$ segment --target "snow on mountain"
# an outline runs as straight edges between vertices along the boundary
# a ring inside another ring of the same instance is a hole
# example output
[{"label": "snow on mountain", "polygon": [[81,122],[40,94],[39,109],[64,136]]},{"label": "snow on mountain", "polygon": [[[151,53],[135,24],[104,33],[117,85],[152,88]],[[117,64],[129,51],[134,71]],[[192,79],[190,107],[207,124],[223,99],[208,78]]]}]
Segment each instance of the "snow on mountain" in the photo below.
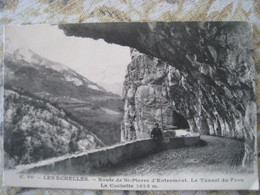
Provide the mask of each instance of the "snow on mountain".
[{"label": "snow on mountain", "polygon": [[[19,48],[20,49],[16,49],[13,53],[15,59],[16,58],[18,60],[23,60],[27,62],[35,64],[46,67],[47,68],[51,68],[59,72],[68,71],[69,69],[68,67],[60,63],[54,62],[43,57],[33,52],[31,49]],[[6,53],[11,53],[12,55],[12,52],[8,52]]]},{"label": "snow on mountain", "polygon": [[20,65],[23,65],[32,66],[37,69],[42,67],[52,69],[58,72],[63,72],[67,71],[71,73],[69,74],[75,75],[75,74],[71,69],[64,65],[60,63],[54,62],[43,57],[33,52],[33,51],[29,49],[20,48],[13,51],[11,51],[9,50],[5,52],[5,58],[12,58],[13,61],[19,61],[28,62],[24,64],[20,63]]},{"label": "snow on mountain", "polygon": [[75,77],[73,77],[70,75],[65,75],[65,80],[71,82],[72,82],[77,86],[79,86],[83,84],[83,82],[79,79]]},{"label": "snow on mountain", "polygon": [[[10,60],[20,66],[26,66],[36,68],[34,69],[45,68],[50,69],[61,73],[62,80],[67,81],[72,83],[76,86],[79,86],[87,84],[88,85],[90,89],[100,91],[105,91],[102,87],[98,86],[83,76],[77,73],[76,72],[65,65],[57,62],[54,62],[43,57],[35,53],[30,49],[26,48],[20,48],[18,49],[8,49],[5,53],[5,58],[8,60],[6,61]],[[9,67],[7,67],[7,73],[9,73],[8,77],[9,75],[10,77],[12,73],[13,75],[13,71],[9,70]],[[20,63],[23,62],[25,63]]]},{"label": "snow on mountain", "polygon": [[96,85],[88,85],[88,87],[95,90],[99,90],[100,92],[101,88],[100,88]]},{"label": "snow on mountain", "polygon": [[19,60],[24,60],[28,62],[33,63],[34,61],[33,57],[34,53],[30,50],[20,49],[16,49],[18,50],[15,50],[13,54],[16,59]]}]

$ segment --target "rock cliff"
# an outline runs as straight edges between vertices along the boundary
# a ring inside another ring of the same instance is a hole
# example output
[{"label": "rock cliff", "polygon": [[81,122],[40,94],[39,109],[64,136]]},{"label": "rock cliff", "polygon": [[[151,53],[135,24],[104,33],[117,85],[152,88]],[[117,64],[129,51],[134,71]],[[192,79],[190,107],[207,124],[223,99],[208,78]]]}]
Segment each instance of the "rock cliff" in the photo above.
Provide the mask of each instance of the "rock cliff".
[{"label": "rock cliff", "polygon": [[[130,117],[142,117],[146,120],[139,120],[136,126],[141,131],[145,128],[143,123],[150,124],[151,120],[145,116],[149,112],[152,119],[158,120],[159,104],[163,103],[165,112],[169,112],[173,110],[183,116],[188,122],[190,130],[198,133],[236,138],[244,140],[246,153],[243,164],[248,164],[253,160],[255,151],[256,115],[254,72],[252,37],[252,26],[245,22],[190,22],[168,23],[158,22],[156,23],[124,23],[102,24],[73,24],[59,26],[66,32],[64,34],[85,37],[90,37],[95,39],[102,38],[108,42],[132,47],[145,54],[138,57],[133,57],[133,61],[128,68],[128,73],[126,77],[125,92],[126,101],[125,108]],[[136,112],[138,104],[146,106],[143,110]],[[148,105],[154,105],[153,110]],[[152,70],[149,74],[144,72]],[[143,68],[144,65],[151,68]]]},{"label": "rock cliff", "polygon": [[184,117],[176,112],[175,106],[173,105],[172,96],[170,93],[169,83],[171,76],[171,66],[155,57],[150,56],[140,53],[135,49],[131,49],[132,62],[128,66],[126,73],[123,91],[124,107],[124,116],[122,124],[121,139],[123,141],[135,139],[135,135],[132,135],[130,128],[131,121],[135,127],[137,139],[149,138],[151,130],[157,121],[163,129],[178,128],[189,128],[188,124]]}]

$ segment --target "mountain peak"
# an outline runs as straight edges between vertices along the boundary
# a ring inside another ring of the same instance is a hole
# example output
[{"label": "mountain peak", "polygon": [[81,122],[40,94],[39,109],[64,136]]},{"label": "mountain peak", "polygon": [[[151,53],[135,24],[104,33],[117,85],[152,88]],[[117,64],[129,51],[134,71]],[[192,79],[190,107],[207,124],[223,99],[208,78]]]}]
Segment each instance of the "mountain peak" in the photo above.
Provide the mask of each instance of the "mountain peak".
[{"label": "mountain peak", "polygon": [[22,59],[28,62],[33,62],[34,51],[33,53],[32,50],[28,49],[17,49],[14,51],[9,53],[13,53],[14,57],[17,59],[22,60]]},{"label": "mountain peak", "polygon": [[[6,77],[6,81],[13,79],[17,80],[21,76],[21,82],[15,84],[23,88],[28,88],[22,83],[31,83],[28,85],[32,86],[33,81],[35,84],[35,89],[27,89],[30,91],[40,92],[40,87],[54,94],[62,95],[66,95],[70,94],[76,97],[84,91],[82,98],[86,96],[91,95],[100,94],[100,93],[113,96],[113,94],[109,94],[109,92],[99,85],[89,80],[85,77],[63,64],[56,62],[50,60],[36,53],[29,48],[23,47],[25,48],[8,49],[5,54]],[[68,89],[69,88],[71,89],[65,93],[64,89]],[[49,83],[47,87],[46,83]],[[22,76],[20,73],[23,72]]]}]

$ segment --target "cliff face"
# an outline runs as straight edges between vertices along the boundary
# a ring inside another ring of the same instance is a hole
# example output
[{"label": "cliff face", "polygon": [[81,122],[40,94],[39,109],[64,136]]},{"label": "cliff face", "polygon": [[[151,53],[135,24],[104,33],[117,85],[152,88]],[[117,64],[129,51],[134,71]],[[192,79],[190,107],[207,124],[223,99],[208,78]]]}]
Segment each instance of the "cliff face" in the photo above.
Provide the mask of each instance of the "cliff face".
[{"label": "cliff face", "polygon": [[123,91],[124,107],[124,115],[121,134],[121,140],[123,141],[135,139],[131,133],[130,128],[131,121],[135,127],[137,139],[150,138],[150,133],[156,122],[164,129],[175,128],[188,128],[188,124],[184,117],[176,112],[176,109],[172,101],[172,96],[170,93],[169,83],[172,69],[167,63],[161,61],[157,58],[146,55],[139,52],[135,49],[131,49],[132,62],[128,66],[125,78]]},{"label": "cliff face", "polygon": [[[246,22],[227,23],[223,22],[210,22],[158,23],[136,23],[92,24],[75,24],[60,26],[66,34],[84,37],[91,37],[95,39],[102,38],[107,42],[130,46],[147,55],[135,58],[128,68],[128,73],[126,77],[125,92],[126,101],[125,108],[125,121],[129,117],[142,117],[146,120],[137,120],[136,127],[141,133],[145,126],[143,122],[149,124],[159,118],[157,103],[161,101],[170,106],[166,110],[173,110],[185,117],[188,122],[191,131],[208,134],[236,138],[245,140],[246,154],[244,158],[244,163],[249,163],[253,160],[255,150],[256,110],[255,97],[253,52],[252,41],[252,27]],[[138,104],[145,105],[140,112],[136,110]],[[149,105],[153,104],[152,112]],[[144,72],[152,70],[149,74]],[[150,117],[146,117],[148,112]],[[160,98],[154,97],[160,95]]]},{"label": "cliff face", "polygon": [[[193,78],[157,58],[140,53],[135,49],[131,49],[132,62],[128,65],[124,87],[123,95],[125,104],[124,109],[125,110],[121,138],[122,141],[133,139],[130,129],[130,123],[133,122],[136,130],[136,137],[139,139],[150,137],[150,132],[156,121],[165,129],[174,127],[181,128],[188,127],[190,131],[213,135],[236,138],[244,140],[247,136],[245,131],[246,120],[245,116],[246,112],[251,112],[250,109],[254,109],[253,105],[246,102],[250,96],[245,89],[237,89],[232,91],[223,85],[217,90],[212,87],[209,82],[202,85]],[[202,74],[206,71],[201,67]],[[190,59],[194,64],[196,59]],[[238,97],[241,101],[236,101]]]}]

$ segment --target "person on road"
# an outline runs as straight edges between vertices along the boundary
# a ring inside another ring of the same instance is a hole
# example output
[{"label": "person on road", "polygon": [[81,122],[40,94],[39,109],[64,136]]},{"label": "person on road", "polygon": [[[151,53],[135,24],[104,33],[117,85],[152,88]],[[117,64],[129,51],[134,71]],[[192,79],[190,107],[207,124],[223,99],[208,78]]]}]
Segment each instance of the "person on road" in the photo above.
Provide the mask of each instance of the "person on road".
[{"label": "person on road", "polygon": [[151,134],[151,138],[155,140],[161,140],[162,138],[162,132],[160,128],[159,129],[159,124],[157,123],[155,123],[155,127],[152,129]]},{"label": "person on road", "polygon": [[129,130],[130,128],[130,140],[135,140],[136,138],[136,132],[135,128],[133,124],[133,122],[131,122],[130,125]]}]

